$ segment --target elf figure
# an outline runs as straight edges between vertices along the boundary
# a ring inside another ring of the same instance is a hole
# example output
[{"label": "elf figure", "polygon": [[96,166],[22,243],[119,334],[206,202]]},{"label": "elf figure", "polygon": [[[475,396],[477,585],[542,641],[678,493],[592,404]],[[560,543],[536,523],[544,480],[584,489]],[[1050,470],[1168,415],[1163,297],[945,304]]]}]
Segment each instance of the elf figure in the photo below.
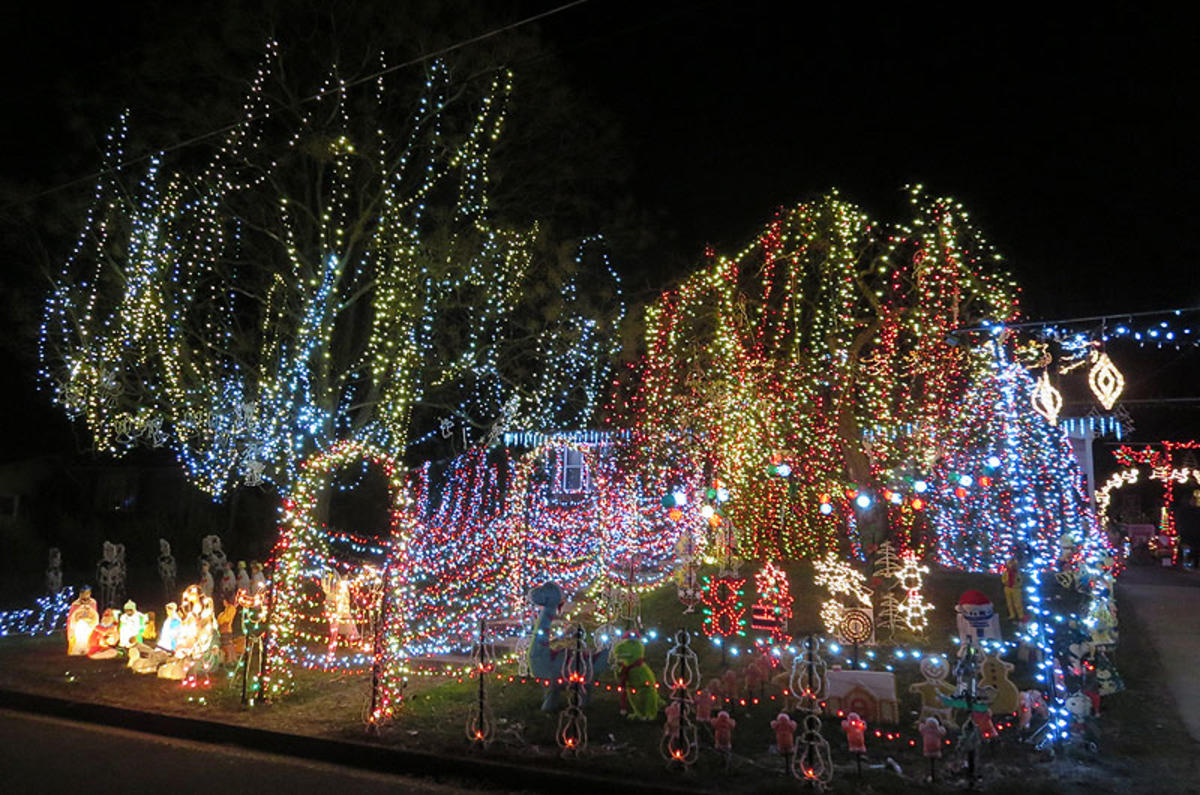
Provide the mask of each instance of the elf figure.
[{"label": "elf figure", "polygon": [[1020,621],[1024,614],[1022,595],[1022,577],[1018,563],[1015,558],[1010,558],[1005,565],[1002,579],[1009,620]]}]

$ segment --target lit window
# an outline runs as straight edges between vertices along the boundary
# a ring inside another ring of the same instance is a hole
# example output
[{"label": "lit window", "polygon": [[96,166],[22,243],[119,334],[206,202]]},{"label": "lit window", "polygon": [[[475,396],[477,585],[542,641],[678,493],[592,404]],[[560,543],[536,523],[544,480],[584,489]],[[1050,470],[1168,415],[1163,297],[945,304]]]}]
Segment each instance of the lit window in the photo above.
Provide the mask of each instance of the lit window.
[{"label": "lit window", "polygon": [[583,453],[579,450],[567,448],[559,451],[560,459],[558,491],[562,493],[577,493],[583,491],[586,487],[586,475],[584,466]]}]

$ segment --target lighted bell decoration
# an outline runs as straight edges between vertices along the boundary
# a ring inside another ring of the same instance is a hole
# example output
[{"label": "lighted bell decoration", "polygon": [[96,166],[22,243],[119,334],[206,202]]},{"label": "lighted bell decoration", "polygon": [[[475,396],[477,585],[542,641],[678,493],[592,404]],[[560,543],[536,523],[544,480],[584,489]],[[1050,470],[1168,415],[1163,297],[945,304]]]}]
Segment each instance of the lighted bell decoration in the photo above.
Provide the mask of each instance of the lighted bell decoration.
[{"label": "lighted bell decoration", "polygon": [[1088,383],[1093,393],[1104,408],[1108,411],[1112,409],[1123,390],[1125,381],[1123,376],[1105,352],[1093,352],[1093,365],[1088,375]]}]

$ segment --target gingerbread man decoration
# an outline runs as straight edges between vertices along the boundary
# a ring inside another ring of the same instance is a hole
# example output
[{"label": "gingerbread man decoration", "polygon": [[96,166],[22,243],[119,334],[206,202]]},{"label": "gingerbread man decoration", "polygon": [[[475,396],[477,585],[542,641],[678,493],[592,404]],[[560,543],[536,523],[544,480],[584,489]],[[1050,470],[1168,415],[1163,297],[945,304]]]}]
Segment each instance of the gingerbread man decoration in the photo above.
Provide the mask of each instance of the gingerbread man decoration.
[{"label": "gingerbread man decoration", "polygon": [[868,724],[856,713],[851,711],[842,722],[841,726],[846,734],[849,749],[852,753],[861,754],[866,753],[865,740],[865,734]]},{"label": "gingerbread man decoration", "polygon": [[727,711],[721,710],[711,724],[714,732],[714,747],[719,751],[727,752],[731,750],[732,740],[732,731],[736,726],[736,721],[731,717]]}]

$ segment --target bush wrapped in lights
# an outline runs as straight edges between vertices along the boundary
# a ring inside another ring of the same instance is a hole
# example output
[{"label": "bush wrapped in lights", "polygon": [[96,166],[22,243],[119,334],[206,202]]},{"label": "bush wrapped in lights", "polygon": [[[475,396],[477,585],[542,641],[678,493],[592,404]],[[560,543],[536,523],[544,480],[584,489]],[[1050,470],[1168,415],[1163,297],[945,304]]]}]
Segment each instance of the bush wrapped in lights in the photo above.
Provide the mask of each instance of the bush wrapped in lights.
[{"label": "bush wrapped in lights", "polygon": [[842,543],[849,526],[852,542],[880,543],[889,528],[902,542],[921,519],[910,469],[927,463],[979,363],[965,353],[951,333],[974,317],[1003,320],[1016,314],[1014,284],[994,267],[998,258],[956,202],[927,195],[918,187],[912,191],[913,226],[886,228],[834,194],[781,212],[747,247],[733,257],[717,257],[647,309],[644,357],[628,394],[619,397],[617,408],[660,441],[648,455],[668,455],[668,444],[689,443],[724,476],[740,498],[731,509],[735,523],[748,529],[747,550],[759,559],[815,556]]}]

